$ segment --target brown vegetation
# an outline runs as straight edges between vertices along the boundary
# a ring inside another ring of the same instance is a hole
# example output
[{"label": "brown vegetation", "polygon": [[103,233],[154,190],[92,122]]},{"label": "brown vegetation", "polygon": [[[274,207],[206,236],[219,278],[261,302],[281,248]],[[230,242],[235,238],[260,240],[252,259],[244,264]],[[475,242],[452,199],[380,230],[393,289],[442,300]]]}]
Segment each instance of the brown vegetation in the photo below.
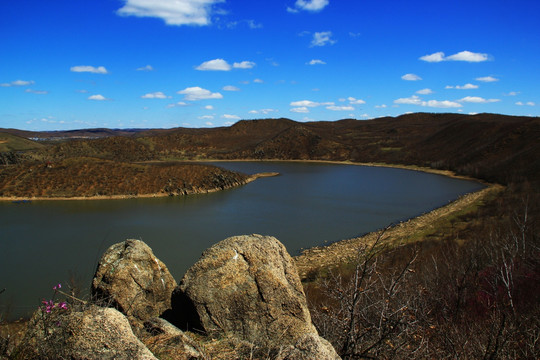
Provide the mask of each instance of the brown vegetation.
[{"label": "brown vegetation", "polygon": [[50,198],[59,197],[63,198],[80,197],[111,196],[132,196],[152,194],[159,195],[180,195],[205,192],[233,187],[246,182],[247,176],[212,166],[207,165],[174,163],[166,164],[134,164],[87,158],[71,158],[56,162],[21,164],[0,168],[0,196],[5,197],[32,198]]}]

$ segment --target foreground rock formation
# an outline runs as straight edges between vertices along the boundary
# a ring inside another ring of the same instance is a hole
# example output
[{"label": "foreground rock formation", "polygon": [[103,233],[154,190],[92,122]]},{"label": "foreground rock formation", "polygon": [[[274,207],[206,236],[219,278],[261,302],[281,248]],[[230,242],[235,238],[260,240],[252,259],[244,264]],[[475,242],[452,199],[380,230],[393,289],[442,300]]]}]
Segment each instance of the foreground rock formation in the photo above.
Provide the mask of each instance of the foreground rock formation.
[{"label": "foreground rock formation", "polygon": [[92,282],[91,291],[93,298],[103,304],[113,306],[133,320],[141,323],[153,317],[157,317],[170,308],[171,293],[177,284],[165,264],[155,257],[150,247],[140,240],[128,240],[112,245],[104,254],[99,263]]},{"label": "foreground rock formation", "polygon": [[173,294],[172,303],[175,320],[181,326],[204,331],[210,335],[232,335],[242,340],[260,344],[265,347],[274,349],[278,353],[287,354],[286,358],[336,359],[338,357],[331,345],[319,336],[313,326],[300,280],[292,259],[283,245],[276,238],[258,235],[230,237],[206,250],[198,262],[189,269]]},{"label": "foreground rock formation", "polygon": [[130,359],[150,360],[158,357],[179,360],[210,359],[234,359],[253,358],[253,354],[265,359],[286,360],[314,359],[323,360],[335,360],[340,358],[328,341],[319,336],[312,323],[306,300],[295,265],[283,245],[274,237],[255,235],[230,237],[205,250],[198,262],[189,269],[178,286],[165,266],[141,240],[128,240],[111,246],[101,258],[92,283],[92,300],[101,307],[80,301],[68,304],[48,303],[34,314],[18,354],[25,359]]},{"label": "foreground rock formation", "polygon": [[47,315],[41,310],[37,311],[30,322],[23,345],[17,356],[21,359],[60,359],[83,360],[93,359],[112,360],[158,360],[134,334],[126,317],[115,309],[91,306],[77,311],[72,310],[64,311],[55,311]]}]

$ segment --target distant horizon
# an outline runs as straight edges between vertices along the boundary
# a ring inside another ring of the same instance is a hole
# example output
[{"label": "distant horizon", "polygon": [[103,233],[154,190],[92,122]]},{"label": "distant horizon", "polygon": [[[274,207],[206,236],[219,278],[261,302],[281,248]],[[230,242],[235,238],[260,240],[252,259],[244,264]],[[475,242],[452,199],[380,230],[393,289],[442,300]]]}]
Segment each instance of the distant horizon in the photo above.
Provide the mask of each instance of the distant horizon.
[{"label": "distant horizon", "polygon": [[64,131],[88,128],[197,128],[229,126],[239,120],[272,117],[304,122],[352,118],[363,120],[417,112],[496,113],[514,116],[540,116],[540,72],[537,65],[540,54],[539,1],[519,0],[513,2],[480,0],[476,1],[456,0],[450,4],[425,0],[372,2],[327,0],[262,0],[255,2],[232,0],[160,0],[146,1],[128,0],[59,2],[23,1],[0,3],[0,27],[3,55],[0,59],[0,127],[34,131]]},{"label": "distant horizon", "polygon": [[418,114],[453,114],[465,116],[487,115],[491,115],[513,117],[521,117],[540,118],[540,116],[518,115],[514,115],[494,113],[477,113],[469,114],[446,112],[437,113],[433,112],[416,112],[412,113],[406,113],[393,116],[383,116],[375,118],[365,119],[344,118],[332,120],[323,120],[301,121],[296,120],[286,117],[277,117],[257,118],[241,119],[230,124],[210,127],[206,126],[196,127],[177,126],[173,127],[138,127],[124,128],[92,127],[84,128],[62,129],[40,130],[32,130],[21,128],[0,127],[0,130],[12,130],[37,133],[44,132],[50,133],[55,132],[72,132],[81,131],[104,130],[134,132],[149,130],[170,130],[183,128],[188,129],[200,129],[215,128],[230,127],[242,121],[253,121],[276,120],[283,119],[293,121],[300,123],[333,122],[337,122],[346,120],[363,121],[372,121],[385,118],[398,118],[404,116]]}]

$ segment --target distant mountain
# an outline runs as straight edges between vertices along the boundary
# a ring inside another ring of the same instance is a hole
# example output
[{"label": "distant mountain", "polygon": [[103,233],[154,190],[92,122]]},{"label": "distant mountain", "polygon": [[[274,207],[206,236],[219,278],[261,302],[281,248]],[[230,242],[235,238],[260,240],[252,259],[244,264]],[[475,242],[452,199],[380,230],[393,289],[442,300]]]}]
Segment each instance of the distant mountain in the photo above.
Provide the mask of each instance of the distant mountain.
[{"label": "distant mountain", "polygon": [[229,127],[195,129],[191,128],[131,130],[90,129],[65,132],[45,133],[65,136],[72,140],[49,144],[46,148],[33,151],[32,158],[52,161],[72,157],[84,156],[123,161],[216,159],[244,159],[327,160],[415,165],[452,170],[458,173],[501,183],[506,183],[528,179],[538,181],[540,172],[540,118],[508,116],[493,114],[466,115],[450,113],[446,114],[417,113],[393,117],[388,117],[365,121],[349,119],[332,122],[311,122],[303,123],[283,118],[278,119],[242,120]]}]

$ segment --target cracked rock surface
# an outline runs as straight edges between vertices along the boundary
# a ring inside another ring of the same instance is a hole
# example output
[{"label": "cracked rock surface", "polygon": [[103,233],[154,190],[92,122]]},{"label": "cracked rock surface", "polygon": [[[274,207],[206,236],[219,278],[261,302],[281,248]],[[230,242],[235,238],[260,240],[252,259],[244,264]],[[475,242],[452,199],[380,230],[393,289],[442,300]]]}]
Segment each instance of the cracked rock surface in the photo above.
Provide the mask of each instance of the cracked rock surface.
[{"label": "cracked rock surface", "polygon": [[227,238],[206,250],[198,261],[189,269],[172,295],[172,305],[175,324],[181,327],[203,331],[210,335],[231,335],[239,339],[278,350],[288,348],[290,354],[297,344],[304,344],[307,335],[315,345],[311,347],[315,353],[310,353],[311,349],[296,351],[298,359],[305,355],[309,358],[326,359],[334,359],[339,358],[332,347],[319,337],[311,319],[303,289],[294,263],[283,244],[273,237],[258,235],[246,235]]},{"label": "cracked rock surface", "polygon": [[99,300],[102,304],[114,307],[126,315],[131,322],[141,323],[151,318],[159,316],[170,307],[171,293],[177,284],[165,264],[155,257],[150,247],[140,240],[128,240],[112,245],[103,255],[96,270],[92,283],[91,291],[94,298]]}]

